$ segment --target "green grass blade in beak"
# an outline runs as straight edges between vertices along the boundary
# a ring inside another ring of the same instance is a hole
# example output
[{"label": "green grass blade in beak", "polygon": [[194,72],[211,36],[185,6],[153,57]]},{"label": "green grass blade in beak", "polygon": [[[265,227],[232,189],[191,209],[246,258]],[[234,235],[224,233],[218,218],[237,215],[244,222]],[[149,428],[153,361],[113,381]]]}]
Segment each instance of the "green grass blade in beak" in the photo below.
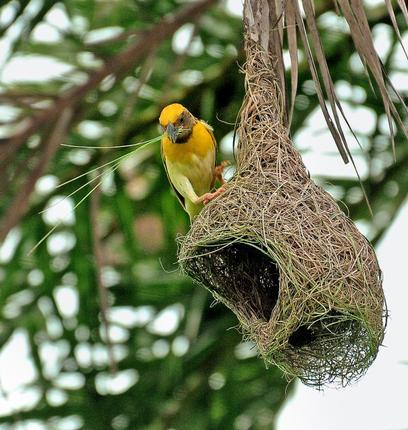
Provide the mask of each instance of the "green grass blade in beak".
[{"label": "green grass blade in beak", "polygon": [[172,123],[169,123],[166,129],[167,134],[169,138],[172,142],[173,143],[175,143],[177,138],[178,132],[178,131]]}]

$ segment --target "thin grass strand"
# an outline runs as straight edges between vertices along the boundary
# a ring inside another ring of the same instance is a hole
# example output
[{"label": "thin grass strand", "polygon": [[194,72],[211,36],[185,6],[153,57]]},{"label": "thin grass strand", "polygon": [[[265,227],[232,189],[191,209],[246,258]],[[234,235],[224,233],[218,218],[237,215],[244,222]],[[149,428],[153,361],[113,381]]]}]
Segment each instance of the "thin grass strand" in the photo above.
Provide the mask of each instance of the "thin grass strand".
[{"label": "thin grass strand", "polygon": [[132,144],[123,145],[105,146],[90,146],[84,145],[64,144],[66,143],[61,144],[61,146],[73,148],[86,149],[108,149],[125,148],[129,148],[146,144],[148,144],[156,142],[162,139],[161,135],[152,139]]},{"label": "thin grass strand", "polygon": [[[65,198],[62,201],[78,192],[85,186],[90,184],[96,179],[102,177],[94,187],[82,198],[79,201],[73,208],[72,211],[75,211],[86,199],[88,197],[102,184],[103,176],[112,173],[117,170],[122,160],[131,155],[153,143],[158,139],[152,139],[152,140],[139,147],[132,151],[93,169],[72,179],[61,184],[56,188],[58,188],[73,181],[104,167],[108,166],[116,162],[114,166],[104,171],[99,175],[92,179]],[[33,246],[27,254],[27,256],[31,256],[36,249],[59,227],[62,225],[63,221],[61,220],[49,231]],[[60,201],[55,204],[62,203]]]}]

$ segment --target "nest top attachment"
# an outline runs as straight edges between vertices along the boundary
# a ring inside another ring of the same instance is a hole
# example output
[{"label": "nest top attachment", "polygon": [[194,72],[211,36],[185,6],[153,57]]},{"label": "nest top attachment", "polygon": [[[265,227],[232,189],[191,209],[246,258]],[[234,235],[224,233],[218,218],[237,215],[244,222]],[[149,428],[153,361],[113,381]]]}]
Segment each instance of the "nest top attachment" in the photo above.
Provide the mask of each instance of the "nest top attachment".
[{"label": "nest top attachment", "polygon": [[279,366],[288,377],[298,377],[306,384],[318,387],[333,382],[345,385],[363,375],[376,356],[383,338],[386,315],[381,274],[375,254],[370,244],[338,206],[331,196],[312,181],[298,153],[291,143],[283,116],[279,86],[272,72],[271,60],[256,42],[248,38],[246,42],[247,62],[245,67],[247,94],[242,107],[237,158],[237,170],[223,194],[204,208],[194,222],[189,233],[182,240],[179,253],[179,261],[183,270],[235,313],[246,336],[255,342],[265,362]]}]

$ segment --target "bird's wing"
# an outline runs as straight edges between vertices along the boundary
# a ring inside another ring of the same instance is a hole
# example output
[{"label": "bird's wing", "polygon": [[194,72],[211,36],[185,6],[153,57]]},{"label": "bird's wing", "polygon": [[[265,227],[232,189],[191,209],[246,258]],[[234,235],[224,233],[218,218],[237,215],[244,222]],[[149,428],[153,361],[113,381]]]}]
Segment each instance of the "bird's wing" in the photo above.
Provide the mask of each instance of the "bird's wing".
[{"label": "bird's wing", "polygon": [[202,120],[199,120],[201,124],[205,127],[211,137],[214,148],[214,175],[211,184],[211,188],[213,188],[216,180],[215,172],[217,155],[217,144],[213,131],[213,129],[209,124]]},{"label": "bird's wing", "polygon": [[213,131],[213,129],[209,124],[202,120],[199,120],[200,123],[206,128],[210,135],[214,146],[215,155],[214,159],[214,163],[215,163],[217,152],[217,144]]},{"label": "bird's wing", "polygon": [[185,210],[186,210],[185,201],[184,197],[179,193],[173,184],[169,174],[168,171],[166,160],[163,150],[163,145],[161,145],[161,155],[164,168],[169,182],[176,195],[177,198],[184,209]]}]

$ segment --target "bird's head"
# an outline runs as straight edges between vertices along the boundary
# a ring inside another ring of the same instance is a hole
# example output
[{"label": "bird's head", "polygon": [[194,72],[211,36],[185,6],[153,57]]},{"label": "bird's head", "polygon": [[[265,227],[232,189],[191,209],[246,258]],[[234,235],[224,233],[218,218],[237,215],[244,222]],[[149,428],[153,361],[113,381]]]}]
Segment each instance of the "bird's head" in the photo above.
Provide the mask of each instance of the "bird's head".
[{"label": "bird's head", "polygon": [[185,143],[191,135],[193,127],[196,121],[193,115],[183,106],[177,103],[173,103],[165,107],[162,111],[159,118],[159,122],[163,133],[166,133],[171,142],[179,144]]}]

